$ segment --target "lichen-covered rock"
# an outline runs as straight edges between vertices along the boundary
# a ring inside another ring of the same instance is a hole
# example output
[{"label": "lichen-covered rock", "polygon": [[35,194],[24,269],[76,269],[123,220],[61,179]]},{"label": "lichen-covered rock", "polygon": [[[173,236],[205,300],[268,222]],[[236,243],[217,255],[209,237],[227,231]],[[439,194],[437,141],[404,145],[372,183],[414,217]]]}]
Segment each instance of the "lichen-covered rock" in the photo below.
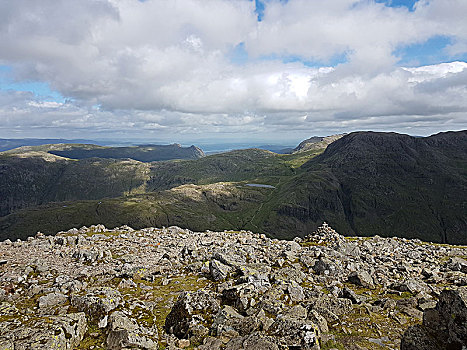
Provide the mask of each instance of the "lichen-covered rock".
[{"label": "lichen-covered rock", "polygon": [[61,293],[50,293],[39,298],[38,303],[39,308],[53,307],[54,306],[61,305],[67,302],[69,298],[65,295]]},{"label": "lichen-covered rock", "polygon": [[22,327],[15,330],[11,335],[15,350],[46,350],[55,349],[72,350],[78,347],[87,329],[87,325],[86,318],[84,313],[75,313],[62,316],[51,316],[46,319],[39,320],[34,327]]},{"label": "lichen-covered rock", "polygon": [[213,280],[215,281],[219,281],[223,280],[227,277],[231,270],[232,269],[228,266],[215,259],[214,259],[209,262],[209,266],[210,274]]},{"label": "lichen-covered rock", "polygon": [[467,287],[461,287],[455,290],[447,289],[443,290],[435,308],[425,310],[423,314],[423,325],[409,328],[404,334],[401,344],[401,350],[425,350],[444,349],[462,350],[467,348]]},{"label": "lichen-covered rock", "polygon": [[120,311],[115,311],[110,315],[108,323],[109,331],[106,342],[108,350],[121,350],[127,348],[133,348],[149,350],[159,349],[157,343],[145,335],[144,332],[138,324]]},{"label": "lichen-covered rock", "polygon": [[320,349],[318,337],[319,333],[319,328],[310,321],[305,319],[301,319],[296,317],[290,317],[290,315],[279,315],[271,327],[269,328],[268,333],[276,338],[276,343],[288,348],[297,348],[311,350],[318,350]]},{"label": "lichen-covered rock", "polygon": [[420,325],[418,325],[409,327],[402,338],[401,343],[400,350],[440,350],[445,348],[443,343],[439,343],[426,329],[426,328]]},{"label": "lichen-covered rock", "polygon": [[316,261],[313,267],[313,269],[316,274],[323,275],[335,275],[339,273],[340,271],[336,263],[335,263],[331,260],[325,257],[320,257],[320,259]]},{"label": "lichen-covered rock", "polygon": [[355,271],[350,273],[348,277],[348,281],[356,285],[361,286],[365,288],[373,289],[374,287],[374,283],[373,279],[370,274],[366,271]]},{"label": "lichen-covered rock", "polygon": [[219,302],[208,292],[204,290],[198,290],[194,292],[183,292],[178,298],[175,304],[166,318],[165,325],[164,327],[167,333],[172,334],[179,338],[185,338],[190,336],[191,327],[197,324],[205,322],[220,310]]},{"label": "lichen-covered rock", "polygon": [[464,273],[467,273],[467,262],[465,259],[458,257],[453,257],[446,263],[446,267],[451,270],[454,271],[460,271]]},{"label": "lichen-covered rock", "polygon": [[122,299],[121,295],[117,290],[107,287],[96,287],[88,290],[85,295],[71,295],[71,305],[79,310],[84,312],[88,315],[95,316],[99,316],[104,315],[116,308],[120,305]]}]

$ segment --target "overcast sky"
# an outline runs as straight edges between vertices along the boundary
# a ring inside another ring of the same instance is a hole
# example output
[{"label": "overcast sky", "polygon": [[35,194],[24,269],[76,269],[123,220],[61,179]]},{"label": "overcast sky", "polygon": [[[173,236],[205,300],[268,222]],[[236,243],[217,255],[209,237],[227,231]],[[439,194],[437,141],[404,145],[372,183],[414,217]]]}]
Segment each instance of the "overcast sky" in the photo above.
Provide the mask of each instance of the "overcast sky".
[{"label": "overcast sky", "polygon": [[145,0],[0,0],[0,138],[45,137],[142,140],[193,143],[209,140],[294,143],[310,136],[362,130],[394,131],[416,135],[427,135],[441,131],[467,129],[467,0],[287,0]]}]

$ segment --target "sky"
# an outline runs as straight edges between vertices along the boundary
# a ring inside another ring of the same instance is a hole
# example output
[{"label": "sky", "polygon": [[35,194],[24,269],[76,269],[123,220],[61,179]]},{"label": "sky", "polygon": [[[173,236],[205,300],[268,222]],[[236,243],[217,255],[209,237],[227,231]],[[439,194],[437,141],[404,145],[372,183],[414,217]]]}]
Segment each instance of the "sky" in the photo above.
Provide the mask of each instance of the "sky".
[{"label": "sky", "polygon": [[0,138],[74,138],[192,143],[241,142],[292,144],[314,135],[320,136],[362,130],[390,131],[423,136],[443,131],[467,129],[467,0],[118,0],[0,0]]}]

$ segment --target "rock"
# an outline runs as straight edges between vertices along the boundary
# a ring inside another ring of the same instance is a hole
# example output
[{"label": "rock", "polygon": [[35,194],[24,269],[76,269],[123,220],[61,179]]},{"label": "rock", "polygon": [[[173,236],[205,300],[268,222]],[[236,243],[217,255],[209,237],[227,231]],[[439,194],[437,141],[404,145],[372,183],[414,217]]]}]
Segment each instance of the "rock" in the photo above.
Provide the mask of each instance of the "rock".
[{"label": "rock", "polygon": [[310,310],[310,311],[307,316],[307,317],[312,323],[317,325],[321,334],[323,333],[327,333],[329,330],[328,325],[326,319],[322,316],[315,310]]},{"label": "rock", "polygon": [[223,302],[234,307],[240,311],[240,312],[244,312],[250,307],[252,302],[256,296],[261,292],[255,283],[245,283],[223,290],[222,294],[222,298]]},{"label": "rock", "polygon": [[127,279],[123,278],[119,284],[118,287],[118,289],[137,288],[137,284],[131,279]]},{"label": "rock", "polygon": [[11,335],[14,340],[14,350],[27,350],[31,349],[36,350],[57,349],[72,350],[78,347],[87,329],[87,323],[84,313],[75,313],[62,316],[49,316],[47,320],[38,320],[33,327],[25,327],[16,329]]},{"label": "rock", "polygon": [[224,264],[219,261],[214,259],[209,262],[209,268],[210,274],[211,276],[214,281],[220,281],[225,279],[228,275],[230,271],[230,267]]},{"label": "rock", "polygon": [[233,339],[226,344],[225,350],[236,350],[240,349],[257,350],[279,350],[279,347],[275,343],[275,339],[271,337],[262,336],[262,335],[256,333],[245,337],[238,337]]},{"label": "rock", "polygon": [[302,287],[299,285],[295,283],[291,283],[293,284],[288,285],[287,289],[290,297],[293,302],[303,301],[305,299],[305,295]]},{"label": "rock", "polygon": [[[217,335],[229,340],[235,336],[238,336],[240,333],[238,329],[241,322],[244,318],[244,316],[240,315],[235,309],[228,305],[224,305],[219,311],[215,317],[212,326],[213,332]],[[236,332],[231,332],[232,329]]]},{"label": "rock", "polygon": [[77,295],[71,295],[71,305],[81,311],[83,311],[87,314],[93,316],[98,316],[105,315],[112,310],[118,307],[122,299],[121,295],[118,291],[108,287],[96,287],[88,290],[86,294],[81,296]]},{"label": "rock", "polygon": [[400,348],[402,350],[439,350],[444,348],[444,345],[439,343],[427,332],[425,328],[419,325],[409,327],[402,337]]},{"label": "rock", "polygon": [[220,350],[222,345],[223,345],[221,341],[219,339],[212,337],[206,337],[203,342],[203,345],[198,346],[198,350]]},{"label": "rock", "polygon": [[303,282],[305,280],[306,276],[303,272],[294,267],[284,267],[286,268],[282,268],[275,272],[273,276],[273,280],[277,282],[281,282],[280,281],[289,283],[293,281],[299,284]]},{"label": "rock", "polygon": [[452,271],[460,271],[467,274],[467,262],[466,260],[459,257],[452,257],[446,264],[446,268]]},{"label": "rock", "polygon": [[114,311],[109,318],[109,332],[106,343],[109,350],[119,350],[127,348],[134,348],[152,350],[158,349],[158,344],[143,334],[138,324],[120,311]]},{"label": "rock", "polygon": [[182,349],[186,348],[190,346],[190,340],[186,339],[182,339],[178,340],[178,347]]},{"label": "rock", "polygon": [[279,316],[282,317],[286,318],[295,319],[306,320],[307,318],[307,309],[300,305],[296,305],[294,306],[283,310]]},{"label": "rock", "polygon": [[407,279],[402,282],[397,282],[392,285],[391,288],[398,291],[405,292],[409,292],[413,294],[418,294],[416,293],[423,292],[428,293],[431,291],[427,284],[425,282],[411,278]]},{"label": "rock", "polygon": [[[272,349],[318,349],[320,342],[324,348],[363,349],[362,344],[368,347],[380,346],[395,349],[402,345],[405,349],[462,348],[465,337],[465,288],[467,276],[463,269],[467,249],[398,238],[345,238],[326,225],[300,242],[298,238],[291,242],[270,238],[247,231],[195,232],[178,228],[117,229],[110,230],[98,226],[13,243],[0,242],[0,256],[8,262],[0,267],[0,347],[12,347],[16,350],[96,348],[123,349],[154,349],[160,343],[168,349],[190,348],[203,350]],[[424,320],[421,325],[407,329],[417,319]],[[162,334],[156,329],[160,322],[165,322]],[[442,291],[441,285],[449,286],[449,290]],[[377,285],[379,290],[367,290]],[[397,338],[406,331],[403,340]],[[350,280],[356,287],[346,284]]]},{"label": "rock", "polygon": [[14,348],[14,344],[12,340],[6,339],[0,339],[0,350],[13,350]]},{"label": "rock", "polygon": [[436,307],[431,309],[426,309],[423,313],[423,323],[422,325],[409,328],[403,335],[401,343],[401,350],[428,350],[445,348],[448,349],[462,349],[467,347],[467,286],[453,290],[447,289],[443,290],[439,297]]},{"label": "rock", "polygon": [[[453,346],[459,346],[461,345],[467,347],[467,286],[461,287],[456,290],[444,290],[440,295],[438,303],[433,312],[432,309],[425,310],[423,324],[432,330],[441,333],[445,342]],[[437,313],[437,317],[434,317],[435,322],[433,322],[433,317],[429,317],[430,313]]]},{"label": "rock", "polygon": [[103,258],[104,255],[102,251],[100,251],[96,248],[94,248],[90,250],[84,249],[80,249],[74,252],[72,256],[74,258],[81,261],[85,262],[89,262],[91,263]]},{"label": "rock", "polygon": [[281,315],[279,315],[276,319],[273,325],[269,328],[268,333],[278,339],[276,343],[286,347],[293,348],[320,350],[318,336],[319,330],[317,326],[306,320],[302,320]]},{"label": "rock", "polygon": [[299,252],[302,248],[299,243],[298,243],[294,241],[288,241],[286,244],[286,251],[290,251],[294,253],[295,253]]},{"label": "rock", "polygon": [[350,299],[353,304],[359,304],[361,303],[361,299],[360,298],[355,292],[350,289],[346,287],[344,287],[340,293],[338,297]]},{"label": "rock", "polygon": [[106,328],[108,324],[108,315],[105,315],[98,323],[98,327],[101,328]]},{"label": "rock", "polygon": [[[202,323],[205,319],[206,315],[212,317],[212,315],[218,312],[220,308],[219,304],[206,290],[198,290],[194,292],[183,292],[178,298],[175,304],[166,318],[164,327],[167,333],[173,334],[180,339],[190,337],[190,330],[195,324]],[[202,312],[205,316],[203,318]]]},{"label": "rock", "polygon": [[64,304],[68,301],[68,297],[66,295],[59,293],[51,293],[44,296],[41,296],[38,300],[38,304],[39,308],[44,308],[51,307]]},{"label": "rock", "polygon": [[337,266],[334,262],[329,259],[324,257],[320,257],[320,259],[316,261],[313,267],[313,269],[316,274],[323,275],[335,275],[339,273],[339,270]]},{"label": "rock", "polygon": [[358,286],[360,286],[366,288],[373,289],[374,287],[374,283],[373,279],[367,271],[355,271],[351,273],[350,273],[348,277],[348,281]]},{"label": "rock", "polygon": [[314,310],[324,317],[328,323],[330,322],[334,322],[339,319],[339,316],[348,313],[352,308],[352,303],[349,299],[336,298],[330,295],[321,295],[321,296],[312,300],[308,306],[308,310],[309,314],[312,310]]}]

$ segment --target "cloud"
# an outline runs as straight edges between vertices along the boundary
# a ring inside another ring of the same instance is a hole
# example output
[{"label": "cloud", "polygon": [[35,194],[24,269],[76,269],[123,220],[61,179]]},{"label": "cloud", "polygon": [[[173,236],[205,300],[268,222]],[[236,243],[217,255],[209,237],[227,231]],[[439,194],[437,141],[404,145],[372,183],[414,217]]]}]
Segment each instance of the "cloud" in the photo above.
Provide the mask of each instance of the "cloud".
[{"label": "cloud", "polygon": [[[289,132],[344,131],[349,128],[390,127],[405,129],[416,126],[422,132],[436,131],[436,122],[458,129],[466,125],[466,62],[453,62],[424,67],[398,68],[395,53],[401,46],[424,42],[434,36],[448,36],[452,41],[445,51],[457,54],[467,52],[467,25],[462,14],[467,12],[465,1],[419,0],[412,12],[405,8],[393,8],[368,0],[290,0],[286,2],[271,0],[266,2],[262,21],[258,23],[253,1],[244,0],[144,0],[44,0],[40,2],[17,0],[13,2],[0,1],[0,64],[11,67],[17,81],[44,81],[68,100],[64,103],[46,102],[30,94],[11,91],[0,91],[1,129],[22,132],[29,126],[46,133],[61,130],[77,134],[86,130],[97,135],[158,135],[162,132],[189,135],[220,132],[245,133],[280,133],[285,126]],[[240,44],[245,50],[245,60],[241,64],[231,61],[232,53]],[[327,63],[325,67],[309,67],[304,61]],[[345,63],[333,64],[336,56],[346,57]],[[294,62],[284,63],[282,57],[297,58]]]}]

